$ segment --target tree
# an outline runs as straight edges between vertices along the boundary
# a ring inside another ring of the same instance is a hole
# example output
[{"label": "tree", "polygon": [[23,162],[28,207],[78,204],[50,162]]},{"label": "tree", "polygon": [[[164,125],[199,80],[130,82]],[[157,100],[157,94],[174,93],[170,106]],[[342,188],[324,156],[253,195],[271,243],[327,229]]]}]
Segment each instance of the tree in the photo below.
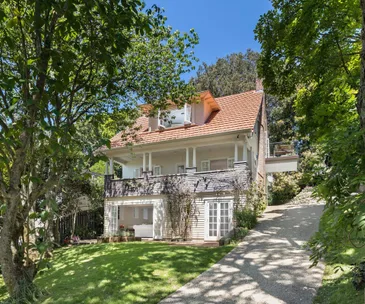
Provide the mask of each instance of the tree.
[{"label": "tree", "polygon": [[345,244],[364,244],[364,193],[360,191],[364,182],[365,130],[364,118],[365,56],[364,1],[350,0],[343,1],[335,0],[320,1],[310,0],[302,0],[288,1],[281,0],[272,2],[274,8],[261,17],[254,32],[262,47],[262,55],[258,64],[259,75],[263,76],[265,89],[270,93],[281,98],[295,96],[294,104],[300,133],[306,137],[319,148],[320,157],[325,158],[327,167],[322,170],[323,179],[317,189],[318,194],[327,201],[326,210],[322,218],[321,229],[312,243],[313,256],[315,263],[322,256]]},{"label": "tree", "polygon": [[[165,19],[157,7],[143,12],[143,2],[138,0],[118,1],[20,1],[11,1],[0,3],[0,82],[0,196],[1,210],[5,210],[2,230],[0,236],[0,262],[5,283],[11,296],[20,301],[35,290],[33,279],[42,263],[47,246],[38,239],[32,244],[22,237],[33,233],[32,229],[24,229],[30,219],[30,214],[37,213],[36,204],[53,206],[52,200],[46,198],[49,193],[56,192],[67,176],[67,172],[73,169],[75,156],[79,168],[91,165],[93,147],[108,143],[102,135],[94,144],[87,140],[100,133],[99,125],[106,122],[106,118],[120,118],[114,125],[118,130],[130,126],[137,115],[137,102],[147,101],[163,109],[168,98],[179,104],[190,100],[194,92],[192,86],[181,81],[179,75],[190,68],[193,57],[189,52],[197,42],[196,34],[171,33],[171,29],[165,26]],[[142,51],[143,46],[153,44],[154,48],[147,57]],[[136,69],[144,63],[148,64],[149,69],[139,74]],[[36,260],[24,254],[30,251],[36,253]],[[151,65],[160,62],[159,68],[155,71]],[[45,219],[50,215],[43,209]],[[164,50],[164,54],[158,54],[156,50]]]},{"label": "tree", "polygon": [[233,53],[222,58],[218,58],[217,62],[211,65],[204,63],[198,68],[197,76],[191,79],[191,83],[193,83],[198,91],[210,90],[214,97],[218,97],[241,93],[247,91],[256,89],[256,80],[257,76],[256,69],[256,63],[260,54],[249,49],[244,53]]}]

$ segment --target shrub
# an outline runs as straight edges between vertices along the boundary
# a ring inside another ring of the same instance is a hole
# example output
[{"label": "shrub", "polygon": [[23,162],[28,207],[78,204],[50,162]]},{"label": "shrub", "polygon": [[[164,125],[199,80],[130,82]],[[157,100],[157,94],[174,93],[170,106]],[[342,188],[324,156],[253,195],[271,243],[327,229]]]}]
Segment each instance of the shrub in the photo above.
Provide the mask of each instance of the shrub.
[{"label": "shrub", "polygon": [[287,202],[291,199],[295,197],[301,190],[298,184],[301,174],[299,173],[275,173],[273,182],[270,187],[271,204],[275,205],[279,204],[283,204]]},{"label": "shrub", "polygon": [[247,228],[241,227],[237,227],[234,231],[234,239],[238,240],[242,240],[248,233],[249,230]]},{"label": "shrub", "polygon": [[264,189],[262,184],[258,184],[254,182],[254,183],[251,184],[249,188],[246,192],[246,207],[251,210],[253,211],[253,212],[256,216],[260,216],[265,210],[267,206],[267,201]]},{"label": "shrub", "polygon": [[304,188],[307,186],[315,186],[319,184],[323,179],[323,175],[325,168],[325,164],[322,156],[318,150],[308,150],[301,153],[299,168],[299,171],[302,173],[300,177],[298,182],[300,187]]},{"label": "shrub", "polygon": [[245,206],[245,207],[242,208],[235,211],[236,226],[239,228],[243,228],[252,229],[257,223],[257,216],[254,210],[250,209]]}]

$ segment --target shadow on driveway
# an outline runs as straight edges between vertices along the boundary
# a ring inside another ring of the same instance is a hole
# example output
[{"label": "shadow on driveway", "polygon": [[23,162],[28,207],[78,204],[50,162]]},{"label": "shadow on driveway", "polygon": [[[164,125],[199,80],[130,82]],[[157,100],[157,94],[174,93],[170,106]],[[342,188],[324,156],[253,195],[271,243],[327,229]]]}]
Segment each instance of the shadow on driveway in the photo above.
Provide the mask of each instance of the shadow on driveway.
[{"label": "shadow on driveway", "polygon": [[211,268],[165,299],[161,303],[252,303],[296,303],[307,304],[311,303],[321,283],[324,266],[320,265],[310,269],[309,252],[303,250],[302,246],[318,228],[319,220],[324,205],[288,206],[270,206],[257,226],[249,234],[241,244]]}]

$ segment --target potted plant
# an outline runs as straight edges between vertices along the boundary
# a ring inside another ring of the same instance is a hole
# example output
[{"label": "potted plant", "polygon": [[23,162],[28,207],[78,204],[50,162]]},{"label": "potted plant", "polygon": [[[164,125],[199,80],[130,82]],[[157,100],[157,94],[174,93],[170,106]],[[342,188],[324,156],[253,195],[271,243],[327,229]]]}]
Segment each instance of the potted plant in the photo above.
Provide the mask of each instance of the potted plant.
[{"label": "potted plant", "polygon": [[126,231],[123,229],[119,231],[119,242],[124,242],[126,237]]},{"label": "potted plant", "polygon": [[129,230],[129,239],[130,241],[134,241],[135,239],[135,231],[133,230]]}]

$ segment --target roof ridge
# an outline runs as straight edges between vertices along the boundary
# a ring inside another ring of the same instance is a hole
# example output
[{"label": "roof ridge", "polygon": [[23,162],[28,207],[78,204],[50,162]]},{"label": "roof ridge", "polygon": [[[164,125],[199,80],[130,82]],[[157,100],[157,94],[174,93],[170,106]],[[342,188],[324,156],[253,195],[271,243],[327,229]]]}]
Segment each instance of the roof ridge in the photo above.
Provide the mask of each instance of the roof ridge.
[{"label": "roof ridge", "polygon": [[231,97],[235,96],[242,95],[249,93],[262,93],[264,92],[260,92],[255,90],[251,90],[243,92],[230,95],[223,96],[219,97],[215,97],[215,99],[219,99]]}]

